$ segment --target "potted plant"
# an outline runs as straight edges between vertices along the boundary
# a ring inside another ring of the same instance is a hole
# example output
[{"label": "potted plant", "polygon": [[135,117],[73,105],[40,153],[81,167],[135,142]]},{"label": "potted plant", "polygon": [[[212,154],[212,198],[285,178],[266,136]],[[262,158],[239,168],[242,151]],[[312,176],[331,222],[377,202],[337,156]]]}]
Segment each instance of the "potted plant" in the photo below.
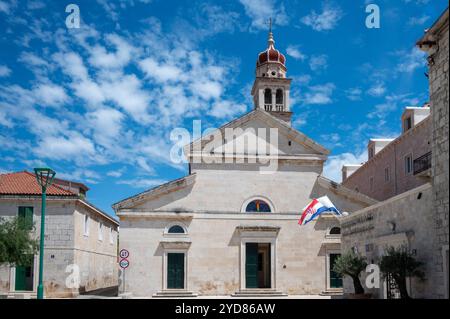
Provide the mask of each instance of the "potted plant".
[{"label": "potted plant", "polygon": [[421,280],[425,280],[425,275],[421,268],[424,264],[421,262],[416,260],[413,255],[405,246],[398,247],[400,248],[390,247],[386,248],[385,255],[381,258],[380,265],[380,269],[385,277],[390,274],[394,280],[399,290],[401,299],[409,299],[410,297],[407,290],[407,278],[416,277]]},{"label": "potted plant", "polygon": [[350,299],[367,299],[371,297],[371,294],[366,294],[360,280],[359,276],[362,271],[366,269],[367,265],[365,258],[359,255],[352,251],[343,254],[337,258],[335,263],[333,267],[333,271],[337,273],[341,276],[348,276],[353,279],[354,290],[354,294],[347,295]]}]

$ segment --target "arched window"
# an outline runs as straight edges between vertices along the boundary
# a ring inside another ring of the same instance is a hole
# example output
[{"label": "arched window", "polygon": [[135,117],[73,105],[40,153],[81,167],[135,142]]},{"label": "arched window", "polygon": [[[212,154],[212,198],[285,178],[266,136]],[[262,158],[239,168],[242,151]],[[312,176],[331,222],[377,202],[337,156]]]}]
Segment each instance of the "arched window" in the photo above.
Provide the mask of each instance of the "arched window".
[{"label": "arched window", "polygon": [[272,94],[271,89],[267,88],[266,88],[264,92],[264,103],[266,107],[266,105],[271,106],[272,104]]},{"label": "arched window", "polygon": [[339,227],[332,227],[329,232],[330,235],[340,235],[341,233],[341,228]]},{"label": "arched window", "polygon": [[277,89],[276,94],[276,104],[279,105],[279,104],[282,105],[283,103],[283,90],[281,89]]},{"label": "arched window", "polygon": [[248,204],[245,211],[248,212],[271,212],[271,208],[270,208],[269,204],[268,204],[262,200],[254,200],[249,203]]},{"label": "arched window", "polygon": [[178,225],[174,225],[172,226],[168,229],[168,233],[171,234],[184,234],[185,232],[184,228],[182,226]]}]

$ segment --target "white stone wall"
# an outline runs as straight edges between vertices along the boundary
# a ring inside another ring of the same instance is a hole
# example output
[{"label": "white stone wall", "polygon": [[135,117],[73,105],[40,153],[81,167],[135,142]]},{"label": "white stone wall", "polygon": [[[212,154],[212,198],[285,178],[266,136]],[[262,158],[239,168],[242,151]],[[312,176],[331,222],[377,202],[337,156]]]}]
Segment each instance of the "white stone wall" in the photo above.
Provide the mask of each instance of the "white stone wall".
[{"label": "white stone wall", "polygon": [[163,233],[168,224],[175,222],[183,223],[188,229],[188,240],[192,242],[188,252],[187,289],[201,295],[229,295],[238,291],[240,286],[240,238],[236,230],[236,226],[265,226],[280,227],[276,243],[276,289],[289,294],[320,294],[326,290],[326,254],[327,246],[323,243],[327,230],[339,222],[334,218],[325,218],[301,227],[297,225],[298,216],[287,215],[281,216],[267,214],[259,218],[246,218],[245,214],[194,214],[193,220],[125,218],[121,219],[121,239],[120,246],[130,251],[130,265],[125,274],[125,287],[121,287],[121,291],[132,292],[134,296],[150,296],[163,289],[163,248],[160,243],[171,238]]},{"label": "white stone wall", "polygon": [[[66,287],[66,279],[71,273],[67,267],[75,264],[79,266],[82,273],[90,273],[88,277],[81,277],[81,285],[88,290],[117,286],[117,240],[110,244],[109,237],[105,230],[105,239],[103,243],[96,241],[82,242],[83,226],[80,222],[82,213],[88,213],[97,218],[97,214],[75,203],[75,200],[55,200],[47,197],[44,264],[44,288],[46,297],[67,297],[79,294],[77,289],[70,289]],[[17,216],[19,206],[33,206],[33,220],[35,224],[34,236],[39,239],[40,229],[40,222],[41,201],[32,198],[24,199],[13,200],[0,199],[0,217],[6,217]],[[0,269],[0,292],[14,292],[14,269],[3,265]],[[36,290],[38,280],[39,259],[37,254],[35,258],[34,273],[34,286]],[[97,236],[95,219],[91,226]],[[106,225],[114,225],[105,218],[102,218]],[[90,278],[90,284],[85,284],[84,278]],[[117,225],[115,229],[115,239],[117,239]],[[92,282],[93,275],[97,279]]]},{"label": "white stone wall", "polygon": [[[368,263],[378,263],[387,246],[397,246],[401,244],[407,244],[410,250],[416,250],[416,258],[425,264],[424,269],[427,279],[424,283],[414,278],[410,290],[411,296],[415,298],[432,298],[434,293],[433,276],[433,253],[430,247],[432,247],[433,239],[432,233],[433,223],[430,213],[433,195],[431,186],[429,183],[387,200],[355,212],[351,215],[341,219],[342,234],[341,243],[342,253],[347,252],[355,247],[360,254],[366,257]],[[364,284],[365,274],[361,277],[364,288],[378,298],[385,298],[384,285],[379,289],[367,289]],[[344,292],[353,294],[353,282],[347,277],[344,281]],[[390,228],[391,223],[395,223],[395,232]],[[366,218],[372,216],[371,221]],[[422,194],[419,200],[418,194]]]},{"label": "white stone wall", "polygon": [[[192,211],[192,219],[179,220],[188,228],[189,238],[192,243],[188,251],[188,289],[200,294],[211,295],[227,295],[237,291],[240,283],[239,273],[240,269],[239,239],[235,232],[237,225],[280,227],[277,242],[276,253],[277,257],[276,272],[277,289],[289,294],[318,294],[326,290],[326,249],[340,249],[338,244],[323,244],[326,232],[333,222],[337,226],[335,218],[327,219],[301,227],[297,224],[302,209],[313,199],[327,194],[333,203],[343,211],[355,211],[368,205],[345,197],[332,190],[326,189],[316,182],[317,174],[307,169],[291,166],[292,171],[283,171],[273,175],[265,175],[243,170],[198,170],[194,185],[147,201],[131,210],[127,216],[120,216],[121,222],[120,249],[124,248],[130,251],[130,265],[125,274],[125,287],[121,286],[121,291],[131,292],[137,296],[150,296],[163,289],[163,249],[160,242],[169,238],[163,234],[165,228],[174,221],[171,217],[157,218],[158,213],[165,214],[176,211]],[[254,196],[261,196],[270,200],[275,208],[275,212],[260,217],[256,214],[240,213],[244,202]],[[145,213],[154,213],[156,217],[145,217]]]},{"label": "white stone wall", "polygon": [[[103,288],[113,287],[118,285],[117,243],[118,235],[117,225],[98,215],[80,205],[77,205],[73,215],[75,228],[74,235],[74,263],[80,267],[81,276],[80,291],[90,291]],[[90,217],[89,228],[89,236],[84,235],[84,217],[87,213]],[[99,240],[99,223],[103,223],[103,239]],[[110,230],[112,227],[112,238],[110,238]]]}]

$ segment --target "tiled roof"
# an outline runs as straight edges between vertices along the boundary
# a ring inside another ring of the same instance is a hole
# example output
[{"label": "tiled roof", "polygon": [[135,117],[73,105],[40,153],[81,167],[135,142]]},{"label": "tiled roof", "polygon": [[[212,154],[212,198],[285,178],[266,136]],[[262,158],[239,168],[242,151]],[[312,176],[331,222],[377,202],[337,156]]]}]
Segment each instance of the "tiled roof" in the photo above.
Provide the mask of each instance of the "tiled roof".
[{"label": "tiled roof", "polygon": [[[10,173],[4,174],[0,174],[0,195],[42,195],[41,188],[36,179],[35,174],[25,171],[20,172]],[[52,196],[77,196],[76,194],[70,191],[64,189],[57,185],[53,184],[47,188],[47,195]]]}]

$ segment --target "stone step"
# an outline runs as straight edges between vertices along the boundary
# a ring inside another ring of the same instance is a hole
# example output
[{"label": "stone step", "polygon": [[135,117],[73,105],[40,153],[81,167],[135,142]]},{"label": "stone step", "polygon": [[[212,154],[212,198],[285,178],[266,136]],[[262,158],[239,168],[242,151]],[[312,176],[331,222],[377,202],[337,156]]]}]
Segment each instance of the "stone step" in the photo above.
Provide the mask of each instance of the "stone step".
[{"label": "stone step", "polygon": [[2,295],[0,298],[1,299],[37,299],[37,294],[32,292],[28,293],[24,292],[25,293],[17,292],[10,292],[12,293],[7,293]]},{"label": "stone step", "polygon": [[240,290],[231,295],[233,297],[283,297],[287,296],[287,294],[277,290],[273,289],[243,289],[245,290]]},{"label": "stone step", "polygon": [[152,296],[154,297],[152,298],[184,298],[197,297],[198,295],[190,291],[160,291],[162,292],[158,292]]}]

